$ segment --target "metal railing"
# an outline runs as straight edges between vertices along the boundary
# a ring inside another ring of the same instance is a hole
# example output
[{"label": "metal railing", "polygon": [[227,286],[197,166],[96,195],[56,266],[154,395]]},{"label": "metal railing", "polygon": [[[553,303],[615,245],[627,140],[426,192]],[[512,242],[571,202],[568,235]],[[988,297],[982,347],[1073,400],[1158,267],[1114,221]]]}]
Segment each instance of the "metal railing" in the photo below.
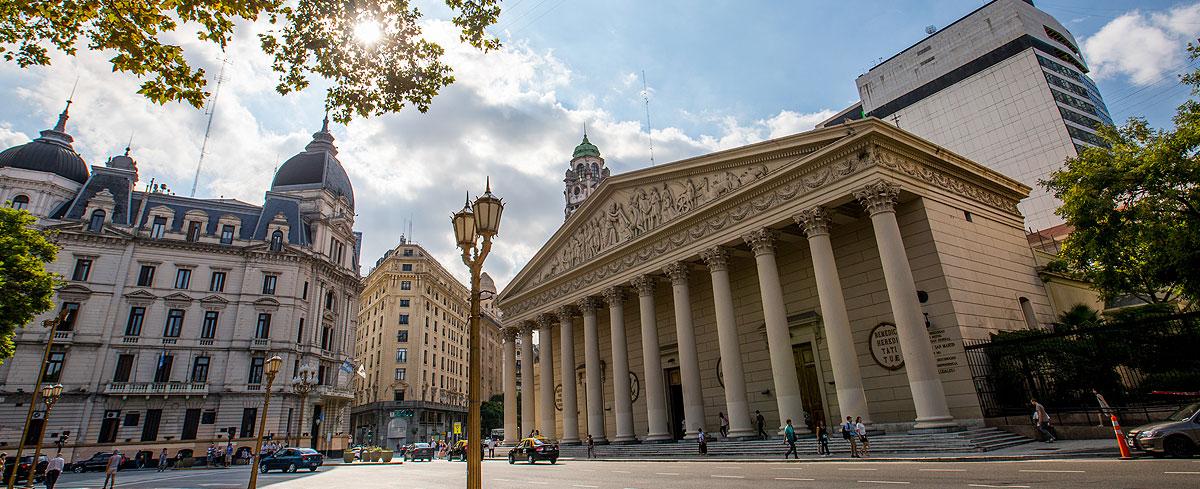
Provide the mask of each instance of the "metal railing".
[{"label": "metal railing", "polygon": [[116,395],[207,395],[209,391],[208,383],[188,382],[114,382],[105,385],[104,393]]}]

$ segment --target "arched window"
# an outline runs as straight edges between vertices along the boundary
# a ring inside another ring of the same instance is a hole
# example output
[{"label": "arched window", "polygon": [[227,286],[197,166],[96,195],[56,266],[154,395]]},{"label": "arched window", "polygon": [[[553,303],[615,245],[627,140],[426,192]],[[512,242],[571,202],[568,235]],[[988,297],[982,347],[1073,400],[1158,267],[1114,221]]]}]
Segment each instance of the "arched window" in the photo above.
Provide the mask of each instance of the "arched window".
[{"label": "arched window", "polygon": [[584,166],[582,163],[577,165],[576,170],[577,176],[581,176],[583,174],[584,170]]},{"label": "arched window", "polygon": [[599,173],[599,169],[597,164],[596,163],[592,163],[591,168],[591,172],[598,175]]},{"label": "arched window", "polygon": [[11,207],[18,210],[27,209],[30,201],[29,197],[25,195],[16,195],[11,201]]},{"label": "arched window", "polygon": [[283,242],[283,234],[280,230],[276,230],[271,234],[270,246],[270,250],[278,252],[282,250]]},{"label": "arched window", "polygon": [[91,215],[88,227],[88,232],[99,232],[101,231],[105,220],[106,214],[105,210],[96,209]]},{"label": "arched window", "polygon": [[1027,325],[1028,329],[1037,329],[1038,325],[1031,301],[1025,297],[1019,297],[1019,304],[1025,321]]}]

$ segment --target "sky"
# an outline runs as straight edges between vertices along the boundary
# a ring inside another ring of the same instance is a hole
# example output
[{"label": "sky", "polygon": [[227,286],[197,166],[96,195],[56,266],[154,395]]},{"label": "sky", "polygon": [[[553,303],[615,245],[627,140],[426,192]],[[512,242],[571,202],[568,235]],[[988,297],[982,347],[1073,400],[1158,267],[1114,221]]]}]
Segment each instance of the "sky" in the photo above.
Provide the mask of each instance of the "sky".
[{"label": "sky", "polygon": [[[469,273],[459,260],[449,221],[468,192],[477,196],[490,176],[494,192],[507,203],[500,234],[484,267],[502,289],[563,222],[563,173],[584,129],[615,174],[650,166],[650,144],[657,164],[803,131],[858,100],[854,79],[875,64],[925,37],[925,26],[943,27],[985,3],[959,0],[856,0],[836,2],[629,0],[504,0],[499,22],[489,30],[502,40],[504,48],[486,54],[459,43],[444,2],[419,0],[425,37],[441,44],[458,82],[442,90],[426,114],[414,110],[332,126],[341,161],[356,188],[356,229],[363,232],[363,274],[412,227],[411,239],[425,247],[462,281]],[[53,124],[78,79],[67,130],[75,137],[75,148],[89,164],[99,165],[130,143],[144,185],[151,177],[184,196],[190,193],[208,120],[204,112],[183,104],[156,105],[136,95],[137,78],[112,72],[107,53],[80,49],[76,57],[56,53],[51,67],[23,68],[0,60],[0,149],[22,144]],[[260,204],[277,166],[300,151],[319,127],[324,112],[321,87],[282,97],[273,90],[277,79],[255,39],[261,24],[242,24],[225,53],[181,33],[175,37],[191,61],[216,76],[223,56],[228,60],[195,196],[224,197]],[[1175,75],[1198,65],[1187,60],[1185,42],[1200,35],[1200,2],[1079,0],[1034,2],[1065,25],[1077,38],[1115,121],[1144,116],[1153,126],[1169,127],[1174,108],[1189,95]]]}]

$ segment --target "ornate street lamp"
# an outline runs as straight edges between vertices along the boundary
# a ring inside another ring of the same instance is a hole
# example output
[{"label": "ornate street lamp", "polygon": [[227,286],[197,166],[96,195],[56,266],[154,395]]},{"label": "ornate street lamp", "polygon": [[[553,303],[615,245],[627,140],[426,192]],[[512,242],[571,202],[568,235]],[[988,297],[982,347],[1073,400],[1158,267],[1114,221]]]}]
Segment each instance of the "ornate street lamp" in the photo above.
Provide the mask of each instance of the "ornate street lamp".
[{"label": "ornate street lamp", "polygon": [[[473,205],[469,202],[469,194],[463,209],[453,215],[452,220],[456,241],[462,252],[462,260],[471,270],[471,312],[469,330],[468,407],[467,434],[468,446],[466,450],[468,471],[467,476],[467,489],[481,489],[481,417],[480,380],[481,358],[480,321],[481,273],[483,262],[490,252],[492,238],[497,235],[504,203],[490,192],[490,179],[488,179],[485,194],[477,198]],[[495,294],[494,284],[487,293]]]},{"label": "ornate street lamp", "polygon": [[293,391],[300,396],[300,407],[297,433],[295,446],[300,447],[303,439],[304,417],[307,398],[317,384],[318,377],[318,373],[316,368],[310,364],[305,364],[300,366],[292,380]]},{"label": "ornate street lamp", "polygon": [[[57,317],[43,321],[43,326],[49,329],[43,356],[35,383],[33,387],[32,396],[14,460],[19,464],[35,409],[38,403],[47,364],[52,348],[57,327],[66,320],[70,310],[64,307],[60,312]],[[8,480],[7,489],[13,489],[16,483],[16,471],[15,467]],[[36,457],[33,470],[36,471]]]},{"label": "ornate street lamp", "polygon": [[[37,465],[41,455],[42,443],[53,405],[58,401],[62,394],[63,388],[62,384],[56,384],[52,386],[48,385],[41,388],[41,395],[46,407],[44,412],[43,421],[38,434],[39,435],[35,446],[35,450],[27,480],[26,488],[33,488],[34,479]],[[19,463],[19,457],[15,463]]]},{"label": "ornate street lamp", "polygon": [[267,383],[264,395],[264,402],[259,424],[256,442],[251,467],[251,474],[247,488],[250,489],[256,489],[257,479],[261,455],[262,443],[273,383],[281,367],[282,359],[276,355],[266,361],[264,367],[264,372],[267,378]]}]

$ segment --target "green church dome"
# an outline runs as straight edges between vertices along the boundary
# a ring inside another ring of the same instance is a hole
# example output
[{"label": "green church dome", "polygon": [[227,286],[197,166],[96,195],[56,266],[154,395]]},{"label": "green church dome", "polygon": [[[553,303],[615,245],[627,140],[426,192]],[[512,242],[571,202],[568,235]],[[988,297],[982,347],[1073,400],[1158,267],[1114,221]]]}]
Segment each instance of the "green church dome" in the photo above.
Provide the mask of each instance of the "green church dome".
[{"label": "green church dome", "polygon": [[597,147],[589,142],[586,134],[585,134],[581,143],[574,149],[573,158],[577,158],[585,156],[589,156],[600,157],[600,153]]}]

